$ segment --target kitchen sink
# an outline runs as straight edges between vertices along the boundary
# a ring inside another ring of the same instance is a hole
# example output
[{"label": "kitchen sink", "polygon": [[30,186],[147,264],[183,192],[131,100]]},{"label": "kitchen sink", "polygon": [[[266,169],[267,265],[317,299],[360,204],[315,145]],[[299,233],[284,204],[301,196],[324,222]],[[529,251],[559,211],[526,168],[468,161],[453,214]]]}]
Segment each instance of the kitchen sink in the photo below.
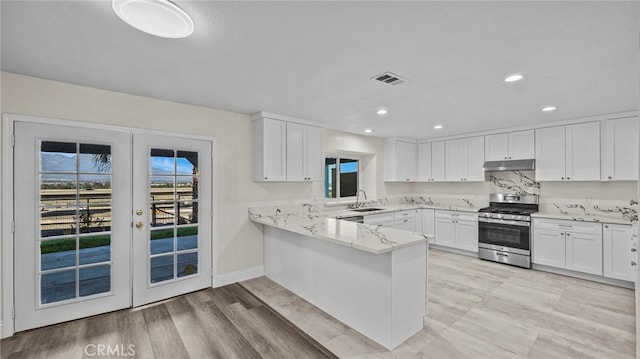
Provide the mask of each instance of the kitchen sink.
[{"label": "kitchen sink", "polygon": [[360,208],[358,209],[351,209],[351,211],[360,212],[367,212],[383,210],[383,208]]}]

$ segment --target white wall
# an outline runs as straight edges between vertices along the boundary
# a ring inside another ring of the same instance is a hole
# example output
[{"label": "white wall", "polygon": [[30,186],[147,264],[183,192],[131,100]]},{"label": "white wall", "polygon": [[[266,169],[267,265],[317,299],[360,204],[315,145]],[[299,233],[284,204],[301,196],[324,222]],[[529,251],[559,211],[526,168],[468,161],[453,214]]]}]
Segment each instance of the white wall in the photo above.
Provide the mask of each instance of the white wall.
[{"label": "white wall", "polygon": [[[0,108],[2,112],[95,123],[216,137],[217,141],[217,168],[216,173],[218,222],[216,235],[218,256],[216,260],[218,275],[262,265],[262,227],[248,221],[248,207],[270,203],[297,202],[322,199],[323,193],[322,183],[260,183],[251,181],[252,141],[251,121],[249,115],[171,102],[41,79],[3,72],[1,76],[1,95]],[[326,130],[326,148],[335,151],[347,151],[368,154],[370,160],[365,167],[364,173],[370,197],[386,195],[385,186],[381,180],[383,143],[379,138],[348,134],[338,131]],[[392,192],[409,190],[408,185],[401,189],[391,185]]]}]

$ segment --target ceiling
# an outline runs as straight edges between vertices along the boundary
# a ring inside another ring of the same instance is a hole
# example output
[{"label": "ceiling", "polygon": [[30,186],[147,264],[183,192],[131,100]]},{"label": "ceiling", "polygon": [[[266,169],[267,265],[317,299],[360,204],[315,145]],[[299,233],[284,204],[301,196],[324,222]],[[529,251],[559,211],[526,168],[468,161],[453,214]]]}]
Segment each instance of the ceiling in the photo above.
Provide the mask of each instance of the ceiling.
[{"label": "ceiling", "polygon": [[[1,1],[1,69],[5,71],[115,91],[250,114],[262,110],[324,123],[329,127],[359,133],[370,127],[380,137],[431,138],[638,109],[638,38],[640,7],[638,2],[536,2],[512,1],[434,2],[365,1],[319,2],[174,1],[193,17],[196,28],[193,35],[184,39],[163,39],[137,31],[121,21],[111,9],[111,1]],[[410,80],[396,87],[374,82],[371,77],[389,70]],[[524,80],[514,83],[504,83],[505,76],[522,72]],[[556,112],[542,113],[542,106],[557,105]],[[383,117],[375,113],[381,106],[389,110]],[[433,130],[435,123],[445,125],[442,130]]]}]

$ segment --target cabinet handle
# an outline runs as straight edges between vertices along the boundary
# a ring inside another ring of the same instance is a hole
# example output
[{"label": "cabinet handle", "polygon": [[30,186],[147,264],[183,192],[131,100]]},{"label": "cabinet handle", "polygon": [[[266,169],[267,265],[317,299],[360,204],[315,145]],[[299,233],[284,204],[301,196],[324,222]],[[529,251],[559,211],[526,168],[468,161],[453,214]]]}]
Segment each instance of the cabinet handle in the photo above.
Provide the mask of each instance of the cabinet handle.
[{"label": "cabinet handle", "polygon": [[566,236],[570,236],[570,233],[566,233]]},{"label": "cabinet handle", "polygon": [[406,178],[406,181],[410,181],[410,179],[408,178]]},{"label": "cabinet handle", "polygon": [[608,225],[605,225],[604,228],[609,228]]},{"label": "cabinet handle", "polygon": [[512,157],[509,157],[509,159],[512,159]]},{"label": "cabinet handle", "polygon": [[631,261],[630,265],[631,263],[631,266],[635,266],[638,264],[634,261]]},{"label": "cabinet handle", "polygon": [[504,157],[504,159],[509,159],[506,157]]},{"label": "cabinet handle", "polygon": [[612,179],[612,176],[608,176],[608,179]]},{"label": "cabinet handle", "polygon": [[565,178],[568,180],[571,178],[569,177]]},{"label": "cabinet handle", "polygon": [[562,177],[560,178],[563,180],[566,178]]},{"label": "cabinet handle", "polygon": [[267,178],[269,177],[264,177],[265,180],[269,179]]},{"label": "cabinet handle", "polygon": [[637,249],[635,248],[631,248],[630,251],[633,252],[637,252]]}]

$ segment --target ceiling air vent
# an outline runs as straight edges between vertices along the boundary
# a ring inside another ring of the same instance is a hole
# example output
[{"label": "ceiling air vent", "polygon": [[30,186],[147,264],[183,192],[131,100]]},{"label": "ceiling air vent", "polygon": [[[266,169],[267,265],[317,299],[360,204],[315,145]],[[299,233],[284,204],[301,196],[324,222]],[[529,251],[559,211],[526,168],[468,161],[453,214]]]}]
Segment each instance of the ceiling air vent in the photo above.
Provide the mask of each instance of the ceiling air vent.
[{"label": "ceiling air vent", "polygon": [[386,72],[384,73],[373,77],[370,79],[375,80],[389,85],[396,86],[402,84],[408,81],[408,80],[390,72]]}]

